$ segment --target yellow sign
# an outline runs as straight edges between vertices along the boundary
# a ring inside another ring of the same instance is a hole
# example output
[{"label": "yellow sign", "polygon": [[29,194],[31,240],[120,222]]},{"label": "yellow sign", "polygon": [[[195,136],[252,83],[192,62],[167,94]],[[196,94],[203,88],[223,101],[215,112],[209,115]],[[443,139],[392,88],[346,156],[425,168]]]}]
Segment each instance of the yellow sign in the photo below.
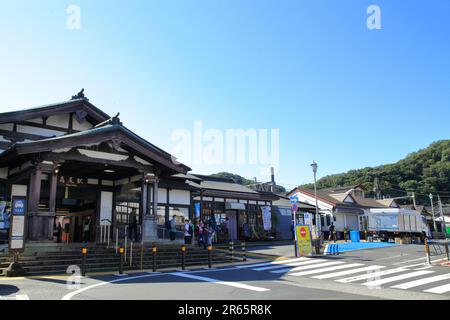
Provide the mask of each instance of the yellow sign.
[{"label": "yellow sign", "polygon": [[310,255],[312,250],[311,238],[310,227],[306,225],[297,225],[296,228],[297,243],[298,247],[299,255],[302,256],[306,255]]}]

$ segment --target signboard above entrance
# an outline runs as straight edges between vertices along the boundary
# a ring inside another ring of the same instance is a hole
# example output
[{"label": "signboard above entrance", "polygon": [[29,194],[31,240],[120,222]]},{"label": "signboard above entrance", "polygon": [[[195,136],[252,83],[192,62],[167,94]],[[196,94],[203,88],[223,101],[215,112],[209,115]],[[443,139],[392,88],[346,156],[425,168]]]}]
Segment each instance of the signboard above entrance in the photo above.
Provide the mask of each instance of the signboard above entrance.
[{"label": "signboard above entrance", "polygon": [[60,183],[65,185],[66,186],[72,186],[85,185],[88,183],[88,179],[87,178],[83,178],[69,177],[62,176],[58,179]]}]

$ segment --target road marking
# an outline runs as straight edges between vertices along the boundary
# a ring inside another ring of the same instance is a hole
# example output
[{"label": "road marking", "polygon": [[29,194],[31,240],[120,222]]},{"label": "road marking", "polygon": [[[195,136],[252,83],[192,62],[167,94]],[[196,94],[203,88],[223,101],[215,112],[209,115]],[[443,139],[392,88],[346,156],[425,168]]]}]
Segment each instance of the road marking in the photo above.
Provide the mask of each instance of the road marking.
[{"label": "road marking", "polygon": [[243,284],[244,283],[226,281],[222,281],[215,279],[207,277],[197,276],[192,274],[180,273],[171,273],[172,275],[202,281],[213,283],[221,284],[222,285],[245,289],[258,292],[263,292],[271,290],[269,289]]},{"label": "road marking", "polygon": [[323,275],[315,276],[311,277],[317,279],[326,279],[338,277],[356,273],[365,272],[375,270],[379,270],[383,268],[385,268],[385,266],[381,266],[374,265],[366,267],[354,269],[331,273]]},{"label": "road marking", "polygon": [[143,275],[116,279],[111,281],[107,281],[99,283],[83,288],[77,290],[69,293],[64,296],[63,296],[61,300],[71,300],[74,296],[86,291],[103,285],[126,281],[143,278],[164,275],[162,274],[147,274]]},{"label": "road marking", "polygon": [[255,268],[251,270],[257,271],[261,271],[275,269],[283,268],[287,266],[292,267],[303,265],[313,264],[323,262],[323,260],[317,260],[319,259],[314,260],[312,259],[308,259],[308,260],[297,262],[284,264],[278,265],[273,265],[264,267],[256,268]]},{"label": "road marking", "polygon": [[397,269],[392,269],[383,271],[370,273],[366,274],[343,279],[335,280],[337,282],[343,283],[347,283],[374,278],[381,276],[397,273],[402,272],[408,271],[407,269],[403,268],[395,268]]},{"label": "road marking", "polygon": [[292,272],[310,269],[322,267],[325,267],[339,264],[343,264],[345,262],[338,261],[334,261],[336,262],[329,262],[316,264],[303,266],[291,268],[286,268],[284,269],[271,271],[271,273],[281,273]]},{"label": "road marking", "polygon": [[400,275],[387,278],[370,281],[366,282],[361,285],[370,286],[376,286],[384,284],[401,280],[415,277],[431,273],[434,271],[415,271],[417,272],[408,273]]},{"label": "road marking", "polygon": [[234,268],[239,269],[247,268],[260,267],[272,265],[277,265],[289,263],[293,262],[302,261],[307,259],[309,258],[301,257],[299,258],[291,259],[274,261],[270,262],[254,264],[245,265],[237,266]]},{"label": "road marking", "polygon": [[30,300],[29,296],[25,294],[26,295],[16,295],[16,300]]},{"label": "road marking", "polygon": [[320,269],[311,270],[295,273],[289,273],[290,276],[302,276],[307,275],[320,273],[338,270],[362,266],[363,264],[358,263],[354,263],[352,264],[342,265],[331,267]]},{"label": "road marking", "polygon": [[426,292],[440,294],[448,292],[450,292],[450,284],[448,284],[440,286],[425,290],[423,291]]},{"label": "road marking", "polygon": [[391,264],[394,265],[400,265],[411,262],[421,260],[425,260],[428,258],[424,257],[419,258],[413,259],[412,259],[399,262]]},{"label": "road marking", "polygon": [[450,279],[450,273],[448,274],[440,275],[432,277],[426,278],[421,279],[393,286],[391,286],[391,288],[402,289],[407,289],[423,285],[434,282]]}]

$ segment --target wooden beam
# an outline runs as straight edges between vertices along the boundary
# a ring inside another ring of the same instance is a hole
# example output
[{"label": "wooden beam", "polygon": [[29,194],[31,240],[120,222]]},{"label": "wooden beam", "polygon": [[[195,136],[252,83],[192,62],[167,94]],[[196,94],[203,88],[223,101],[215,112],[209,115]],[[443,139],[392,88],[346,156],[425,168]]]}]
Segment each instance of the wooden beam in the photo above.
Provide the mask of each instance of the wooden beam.
[{"label": "wooden beam", "polygon": [[81,154],[78,152],[68,152],[66,153],[57,153],[59,154],[51,153],[47,153],[42,155],[42,160],[55,161],[60,160],[71,161],[75,161],[88,163],[107,164],[107,165],[131,168],[143,171],[144,172],[153,172],[153,167],[143,165],[135,161],[136,160],[128,159],[119,161],[107,160],[108,159],[91,158]]},{"label": "wooden beam", "polygon": [[40,140],[50,138],[50,136],[45,136],[33,134],[18,132],[11,131],[0,129],[0,134],[5,138],[3,139],[18,141],[22,141],[26,139],[29,140]]}]

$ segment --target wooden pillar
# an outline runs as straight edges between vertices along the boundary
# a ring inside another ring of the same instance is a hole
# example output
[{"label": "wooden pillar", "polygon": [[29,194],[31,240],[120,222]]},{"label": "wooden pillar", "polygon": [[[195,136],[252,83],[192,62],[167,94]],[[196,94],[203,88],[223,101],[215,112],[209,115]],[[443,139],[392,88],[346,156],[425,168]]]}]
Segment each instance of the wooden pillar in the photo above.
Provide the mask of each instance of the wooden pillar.
[{"label": "wooden pillar", "polygon": [[144,218],[148,213],[148,199],[147,195],[148,191],[148,185],[145,179],[143,179],[141,183],[141,199],[140,210],[141,216],[140,220],[141,224]]},{"label": "wooden pillar", "polygon": [[58,175],[54,173],[53,172],[50,176],[50,185],[49,204],[49,212],[51,213],[55,213],[56,211],[56,195],[57,191]]},{"label": "wooden pillar", "polygon": [[167,188],[166,199],[167,199],[165,209],[165,222],[166,222],[170,220],[170,190],[171,189]]},{"label": "wooden pillar", "polygon": [[158,197],[158,178],[159,177],[155,176],[155,180],[153,186],[153,214],[155,218],[157,215]]},{"label": "wooden pillar", "polygon": [[54,218],[56,215],[56,198],[57,190],[58,176],[57,174],[53,172],[54,173],[50,173],[50,183],[49,204],[49,215],[50,217],[48,222],[49,236],[49,240],[53,239],[54,223]]},{"label": "wooden pillar", "polygon": [[31,174],[30,181],[29,197],[28,210],[29,212],[34,213],[38,212],[41,188],[42,173],[40,169],[41,168],[36,168],[36,170]]},{"label": "wooden pillar", "polygon": [[32,173],[30,177],[30,183],[28,193],[28,236],[30,240],[40,240],[42,232],[42,227],[41,220],[37,215],[39,208],[39,204],[41,188],[42,173],[40,168],[36,166],[36,168]]}]

